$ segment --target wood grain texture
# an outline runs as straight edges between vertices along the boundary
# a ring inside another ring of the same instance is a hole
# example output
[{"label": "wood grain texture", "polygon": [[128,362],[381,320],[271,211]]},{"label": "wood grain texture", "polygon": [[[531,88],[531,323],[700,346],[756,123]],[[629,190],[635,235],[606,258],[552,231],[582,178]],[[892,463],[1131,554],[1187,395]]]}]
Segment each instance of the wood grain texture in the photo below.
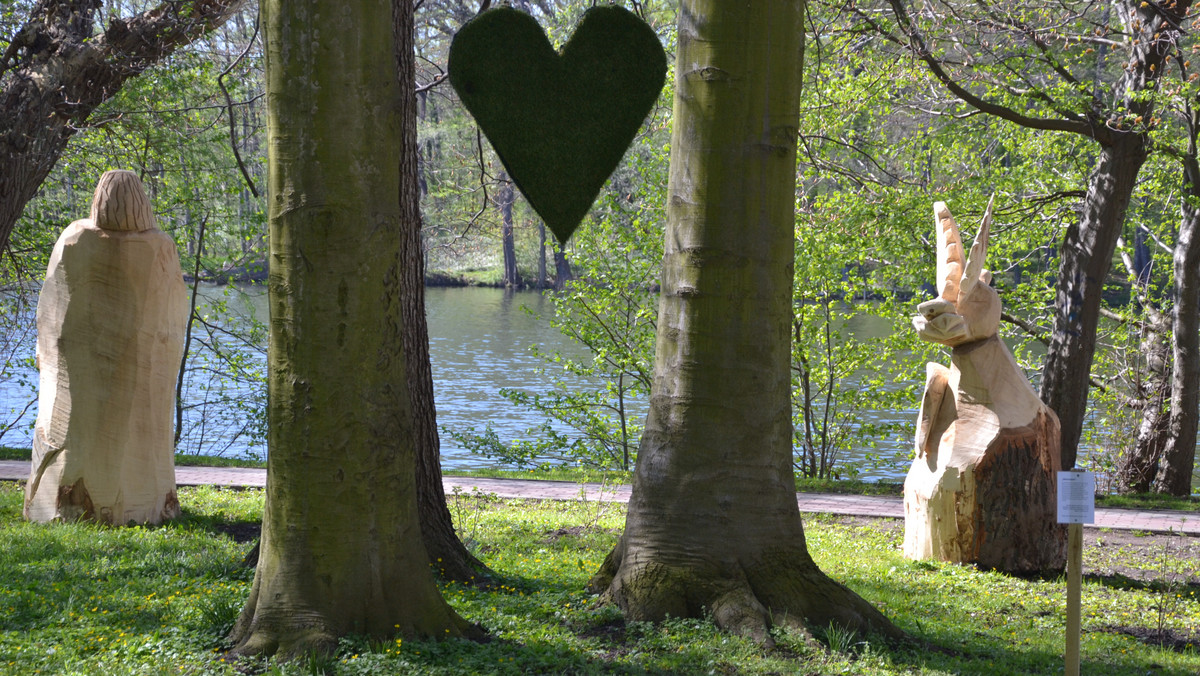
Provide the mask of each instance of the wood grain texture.
[{"label": "wood grain texture", "polygon": [[914,325],[922,338],[952,347],[950,368],[934,363],[927,364],[926,388],[916,426],[916,458],[905,480],[905,556],[970,564],[1011,573],[1061,572],[1065,561],[1065,530],[1056,520],[1056,473],[1060,469],[1059,424],[1054,412],[1043,404],[997,332],[1001,305],[998,294],[987,284],[991,276],[981,267],[986,253],[990,207],[968,261],[964,260],[958,228],[945,204],[938,202],[933,209],[938,230],[938,298],[921,304]]},{"label": "wood grain texture", "polygon": [[73,222],[61,235],[53,251],[38,305],[39,414],[35,426],[32,473],[26,489],[25,518],[36,521],[85,519],[120,525],[131,522],[154,524],[174,517],[180,511],[175,492],[173,433],[174,387],[179,370],[188,305],[187,292],[173,239],[153,226],[153,215],[135,174],[109,176],[102,177],[92,209],[105,223],[120,226],[112,230],[99,227],[91,218]]}]

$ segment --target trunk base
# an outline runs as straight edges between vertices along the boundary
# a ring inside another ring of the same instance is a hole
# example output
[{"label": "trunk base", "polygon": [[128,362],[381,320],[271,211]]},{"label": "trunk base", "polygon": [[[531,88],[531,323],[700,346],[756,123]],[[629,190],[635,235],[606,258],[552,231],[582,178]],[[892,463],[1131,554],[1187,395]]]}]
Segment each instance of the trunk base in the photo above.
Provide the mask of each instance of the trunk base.
[{"label": "trunk base", "polygon": [[616,604],[630,621],[660,621],[669,617],[711,617],[719,628],[747,637],[766,647],[775,645],[769,630],[775,625],[804,631],[823,630],[831,625],[865,635],[877,635],[895,640],[906,635],[870,604],[848,588],[821,573],[803,546],[780,548],[751,557],[717,557],[685,561],[647,551],[631,552],[623,538],[588,584],[589,591],[600,594],[599,602]]}]

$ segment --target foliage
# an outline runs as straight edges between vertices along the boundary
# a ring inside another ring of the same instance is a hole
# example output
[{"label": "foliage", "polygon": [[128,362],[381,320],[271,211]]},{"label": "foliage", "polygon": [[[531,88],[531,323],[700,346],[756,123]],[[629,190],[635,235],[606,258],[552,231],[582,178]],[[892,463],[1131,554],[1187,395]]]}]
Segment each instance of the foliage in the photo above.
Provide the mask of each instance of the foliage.
[{"label": "foliage", "polygon": [[[344,639],[334,657],[321,661],[223,663],[223,634],[250,585],[251,570],[239,564],[248,545],[225,534],[257,522],[262,510],[261,490],[182,489],[183,518],[158,528],[104,528],[74,524],[30,525],[19,520],[20,485],[0,483],[0,577],[0,673],[101,674],[105,673],[306,674],[320,666],[335,674],[434,673],[730,673],[983,674],[1046,673],[1061,665],[1063,594],[1060,580],[1022,580],[960,566],[905,561],[897,551],[898,522],[855,523],[826,517],[807,518],[806,536],[817,563],[878,603],[917,641],[893,646],[860,637],[827,637],[829,646],[788,630],[776,630],[777,649],[766,652],[745,639],[720,632],[710,620],[670,620],[657,624],[627,621],[613,608],[596,608],[582,588],[611,545],[624,516],[619,508],[596,515],[593,504],[462,498],[477,521],[480,552],[501,577],[488,586],[445,585],[442,592],[461,614],[488,629],[491,642]],[[1197,651],[1159,649],[1108,628],[1157,624],[1164,586],[1088,576],[1083,593],[1084,668],[1111,674],[1195,673],[1200,663]],[[1179,556],[1166,568],[1154,553],[1127,545],[1101,547],[1089,537],[1085,561],[1176,584],[1164,623],[1177,632],[1200,632],[1199,572],[1195,557]],[[1176,548],[1195,544],[1182,538]]]},{"label": "foliage", "polygon": [[[253,7],[235,16],[228,24],[128,81],[118,94],[101,106],[72,140],[37,197],[27,205],[12,238],[13,257],[5,256],[4,285],[27,288],[39,282],[58,234],[69,222],[87,216],[96,179],[105,170],[122,167],[138,172],[155,207],[158,227],[172,236],[179,245],[184,273],[199,279],[225,279],[229,274],[262,268],[265,220],[262,200],[252,192],[265,186],[260,125],[261,55]],[[229,302],[235,290],[226,288],[225,298],[203,290],[206,297],[191,320],[193,331],[183,375],[181,406],[187,409],[177,440],[179,450],[222,455],[233,445],[253,446],[264,437],[261,411],[265,398],[260,362],[266,327]],[[36,373],[27,357],[19,365],[18,376],[36,383]],[[26,330],[34,324],[29,312],[19,318]],[[20,298],[21,303],[36,303],[33,294]],[[32,343],[23,346],[22,355],[32,355]],[[243,177],[240,165],[244,165],[254,188]],[[6,326],[13,320],[8,311],[3,316]],[[13,365],[10,361],[3,376],[7,379]]]},{"label": "foliage", "polygon": [[502,441],[493,429],[449,432],[468,449],[516,467],[553,463],[629,470],[634,462],[653,371],[657,276],[662,253],[662,190],[665,183],[665,148],[661,140],[667,129],[651,126],[631,151],[593,212],[593,217],[574,234],[571,258],[575,276],[562,291],[550,294],[555,308],[548,322],[591,353],[591,360],[577,360],[559,353],[534,352],[544,358],[551,389],[541,394],[503,388],[500,394],[514,404],[536,411],[548,421],[526,433],[530,440]]},{"label": "foliage", "polygon": [[177,433],[176,452],[222,457],[236,448],[239,455],[254,460],[263,460],[266,437],[266,376],[265,372],[267,329],[264,318],[257,314],[255,301],[266,292],[261,288],[243,289],[232,284],[223,287],[202,289],[204,303],[193,313],[191,339],[193,348],[188,355],[188,364],[178,403],[184,415]]}]

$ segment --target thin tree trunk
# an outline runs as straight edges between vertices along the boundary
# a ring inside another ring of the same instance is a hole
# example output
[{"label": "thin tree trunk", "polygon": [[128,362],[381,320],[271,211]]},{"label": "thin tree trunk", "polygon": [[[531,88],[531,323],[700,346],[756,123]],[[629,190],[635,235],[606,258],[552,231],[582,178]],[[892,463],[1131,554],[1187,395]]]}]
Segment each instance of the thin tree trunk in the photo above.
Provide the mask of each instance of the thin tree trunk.
[{"label": "thin tree trunk", "polygon": [[1168,397],[1171,387],[1170,382],[1171,368],[1170,364],[1171,352],[1168,342],[1169,327],[1160,324],[1151,308],[1145,319],[1144,334],[1141,346],[1141,355],[1145,359],[1144,380],[1140,385],[1138,393],[1142,409],[1141,420],[1133,445],[1119,461],[1117,471],[1117,490],[1124,493],[1143,493],[1149,491],[1156,475],[1163,451],[1170,435]]},{"label": "thin tree trunk", "polygon": [[403,32],[411,30],[412,4],[409,0],[393,0],[399,81],[401,92],[401,115],[404,122],[404,140],[400,146],[401,193],[400,252],[402,265],[401,310],[408,390],[413,414],[413,440],[415,444],[417,497],[422,539],[430,561],[444,578],[468,583],[491,575],[491,571],[466,548],[456,534],[446,502],[440,465],[440,450],[424,297],[425,260],[421,232],[422,224],[418,197],[420,188],[414,184],[418,175],[419,147],[416,136],[417,97],[410,93],[415,89],[415,59],[409,42],[403,39]]},{"label": "thin tree trunk", "polygon": [[899,631],[868,603],[821,572],[809,556],[796,503],[791,459],[790,348],[796,139],[803,44],[803,3],[781,0],[737,4],[713,0],[684,0],[679,17],[679,45],[666,238],[653,387],[624,534],[589,585],[603,600],[618,604],[631,621],[710,614],[720,626],[769,644],[772,623],[824,627],[830,624],[897,635]]},{"label": "thin tree trunk", "polygon": [[537,287],[539,290],[547,288],[546,240],[546,230],[544,222],[539,222],[539,239],[538,272]]},{"label": "thin tree trunk", "polygon": [[[411,14],[403,14],[394,38],[392,23],[378,20],[392,11],[390,0],[269,0],[263,3],[267,65],[270,235],[269,462],[260,556],[249,598],[230,636],[236,653],[293,655],[334,650],[339,637],[353,633],[380,639],[393,636],[454,637],[473,631],[440,596],[422,543],[416,495],[414,423],[408,388],[403,323],[405,277],[401,223],[418,199],[412,175],[401,178],[397,149],[412,142],[411,115],[401,113],[400,75],[395,71],[395,49],[411,49]],[[413,171],[410,147],[405,151],[404,172]]]},{"label": "thin tree trunk", "polygon": [[498,203],[501,211],[502,227],[503,273],[501,283],[508,288],[515,288],[520,286],[520,280],[516,260],[513,215],[513,207],[515,203],[515,191],[512,182],[505,172],[501,172],[499,179],[502,185],[498,198]]},{"label": "thin tree trunk", "polygon": [[555,278],[554,287],[556,291],[561,291],[565,288],[565,284],[573,278],[573,273],[569,262],[565,255],[563,245],[556,239],[553,244],[553,254],[555,266]]},{"label": "thin tree trunk", "polygon": [[1200,206],[1190,200],[1200,200],[1200,165],[1197,161],[1194,153],[1185,160],[1185,195],[1182,220],[1173,258],[1175,294],[1172,349],[1174,358],[1171,385],[1169,439],[1163,450],[1155,486],[1157,491],[1179,496],[1189,495],[1194,471],[1198,424],[1200,416]]}]

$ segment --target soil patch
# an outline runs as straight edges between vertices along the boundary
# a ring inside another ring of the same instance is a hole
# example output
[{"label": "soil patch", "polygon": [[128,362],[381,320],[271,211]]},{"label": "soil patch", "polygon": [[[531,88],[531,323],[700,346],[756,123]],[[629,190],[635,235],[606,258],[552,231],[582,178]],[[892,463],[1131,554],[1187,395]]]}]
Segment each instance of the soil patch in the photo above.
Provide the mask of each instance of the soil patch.
[{"label": "soil patch", "polygon": [[256,522],[239,521],[237,522],[220,522],[214,525],[214,530],[229,536],[237,543],[245,543],[257,540],[261,534],[261,522]]},{"label": "soil patch", "polygon": [[1143,627],[1129,626],[1108,627],[1108,632],[1130,636],[1145,644],[1156,646],[1178,652],[1183,652],[1200,648],[1200,632],[1185,633],[1169,629],[1151,629]]}]

